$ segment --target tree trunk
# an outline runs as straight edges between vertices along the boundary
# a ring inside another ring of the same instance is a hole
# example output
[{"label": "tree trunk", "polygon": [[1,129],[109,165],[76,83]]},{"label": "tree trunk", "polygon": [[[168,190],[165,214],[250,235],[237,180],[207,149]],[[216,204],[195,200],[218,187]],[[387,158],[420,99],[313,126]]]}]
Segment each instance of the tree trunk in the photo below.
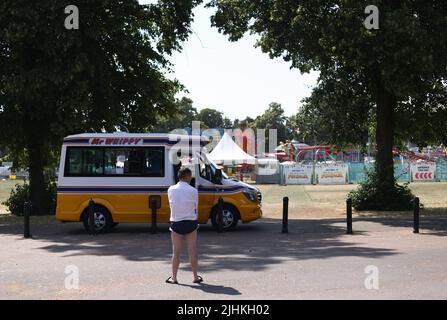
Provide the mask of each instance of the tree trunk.
[{"label": "tree trunk", "polygon": [[44,159],[45,159],[43,146],[38,141],[38,135],[37,138],[29,140],[28,147],[29,166],[30,182],[30,190],[32,206],[33,210],[32,209],[33,214],[42,215],[49,214],[49,208],[48,197],[46,197],[46,186],[44,176]]},{"label": "tree trunk", "polygon": [[393,187],[395,182],[394,177],[393,150],[395,126],[395,112],[397,101],[394,95],[389,92],[382,86],[378,86],[376,92],[377,114],[376,140],[377,146],[376,166],[377,174],[380,182]]}]

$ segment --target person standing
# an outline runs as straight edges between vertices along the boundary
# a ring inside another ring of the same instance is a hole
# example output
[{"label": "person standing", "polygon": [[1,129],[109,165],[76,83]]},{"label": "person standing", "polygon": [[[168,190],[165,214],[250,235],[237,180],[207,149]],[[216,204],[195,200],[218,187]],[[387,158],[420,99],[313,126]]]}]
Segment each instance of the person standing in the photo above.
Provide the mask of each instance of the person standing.
[{"label": "person standing", "polygon": [[178,284],[177,275],[180,263],[180,257],[185,241],[187,245],[189,258],[194,278],[193,282],[198,283],[203,282],[203,278],[197,274],[198,270],[197,237],[198,221],[197,223],[198,211],[198,193],[196,189],[190,185],[192,178],[192,173],[190,169],[183,167],[178,172],[178,176],[179,182],[168,189],[168,195],[171,213],[170,217],[171,225],[170,229],[171,233],[172,247],[173,252],[172,257],[172,275],[166,281],[166,283],[174,284]]}]

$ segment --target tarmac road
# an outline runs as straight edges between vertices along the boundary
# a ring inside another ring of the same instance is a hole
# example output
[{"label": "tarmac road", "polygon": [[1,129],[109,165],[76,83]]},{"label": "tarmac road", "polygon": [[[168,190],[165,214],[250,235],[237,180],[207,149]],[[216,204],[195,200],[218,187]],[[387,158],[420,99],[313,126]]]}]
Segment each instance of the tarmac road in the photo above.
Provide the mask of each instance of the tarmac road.
[{"label": "tarmac road", "polygon": [[[200,272],[206,282],[202,285],[192,284],[192,275],[185,255],[179,275],[180,285],[166,285],[164,281],[170,274],[170,238],[167,225],[161,225],[158,234],[151,234],[149,225],[120,224],[112,233],[93,236],[86,234],[80,223],[72,224],[53,223],[32,226],[33,239],[23,239],[21,225],[0,225],[0,299],[7,299],[447,299],[447,217],[425,218],[421,225],[421,234],[412,234],[411,220],[354,219],[354,235],[346,235],[344,220],[290,220],[289,234],[281,234],[281,221],[274,219],[265,219],[244,225],[239,225],[236,231],[217,234],[208,224],[199,228]],[[78,273],[78,289],[74,278]]]}]

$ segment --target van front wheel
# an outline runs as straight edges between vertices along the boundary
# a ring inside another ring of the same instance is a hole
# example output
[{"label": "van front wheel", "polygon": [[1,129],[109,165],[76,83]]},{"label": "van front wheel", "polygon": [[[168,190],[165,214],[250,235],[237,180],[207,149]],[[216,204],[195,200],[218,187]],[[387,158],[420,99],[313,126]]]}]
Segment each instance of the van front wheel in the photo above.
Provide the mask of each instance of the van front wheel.
[{"label": "van front wheel", "polygon": [[[111,216],[107,209],[101,206],[97,205],[95,205],[93,209],[94,209],[94,228],[96,233],[105,233],[109,231],[113,226],[114,224]],[[82,220],[84,227],[88,232],[90,231],[89,220],[89,216],[88,209],[84,212]]]},{"label": "van front wheel", "polygon": [[[238,211],[237,210],[234,206],[224,203],[223,208],[223,229],[226,230],[231,230],[235,229],[238,223],[239,215]],[[211,221],[213,226],[217,231],[218,228],[218,218],[219,214],[218,210],[218,206],[216,206],[213,210],[211,217]]]}]

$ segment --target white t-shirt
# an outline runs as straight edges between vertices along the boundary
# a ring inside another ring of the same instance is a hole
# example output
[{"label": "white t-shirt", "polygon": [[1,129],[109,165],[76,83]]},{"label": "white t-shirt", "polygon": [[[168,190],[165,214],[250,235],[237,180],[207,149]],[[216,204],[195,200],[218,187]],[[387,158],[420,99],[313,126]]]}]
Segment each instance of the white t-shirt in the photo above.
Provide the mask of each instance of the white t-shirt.
[{"label": "white t-shirt", "polygon": [[196,189],[185,182],[180,181],[175,185],[171,186],[168,190],[168,195],[171,213],[170,217],[170,221],[175,222],[185,220],[197,220],[198,204],[198,193]]}]

